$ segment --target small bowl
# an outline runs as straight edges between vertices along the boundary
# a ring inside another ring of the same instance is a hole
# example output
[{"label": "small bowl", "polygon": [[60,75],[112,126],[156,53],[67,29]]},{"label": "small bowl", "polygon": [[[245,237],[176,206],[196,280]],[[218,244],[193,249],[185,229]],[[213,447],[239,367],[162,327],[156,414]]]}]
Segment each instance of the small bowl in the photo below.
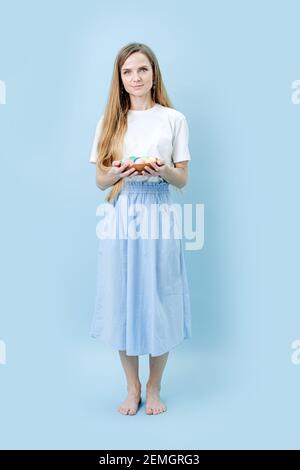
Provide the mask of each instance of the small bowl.
[{"label": "small bowl", "polygon": [[134,169],[138,171],[143,171],[146,165],[147,166],[151,167],[153,168],[151,164],[151,162],[147,162],[143,163],[132,163],[130,167],[136,168]]}]

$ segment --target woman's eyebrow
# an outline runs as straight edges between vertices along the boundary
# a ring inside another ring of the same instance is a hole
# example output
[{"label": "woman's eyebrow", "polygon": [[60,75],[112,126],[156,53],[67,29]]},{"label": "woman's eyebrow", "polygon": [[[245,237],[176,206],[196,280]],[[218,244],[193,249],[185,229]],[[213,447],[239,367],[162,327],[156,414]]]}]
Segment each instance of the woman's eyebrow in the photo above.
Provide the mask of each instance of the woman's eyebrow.
[{"label": "woman's eyebrow", "polygon": [[[138,68],[148,67],[148,65],[142,65]],[[123,71],[128,70],[132,70],[128,68],[124,68],[122,69]]]}]

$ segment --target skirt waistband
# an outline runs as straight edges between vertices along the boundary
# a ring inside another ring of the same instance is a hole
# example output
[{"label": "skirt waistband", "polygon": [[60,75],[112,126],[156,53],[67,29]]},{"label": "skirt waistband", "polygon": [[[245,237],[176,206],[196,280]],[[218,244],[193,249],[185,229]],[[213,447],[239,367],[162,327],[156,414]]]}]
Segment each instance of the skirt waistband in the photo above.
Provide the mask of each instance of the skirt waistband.
[{"label": "skirt waistband", "polygon": [[152,181],[151,182],[147,181],[143,181],[133,180],[131,181],[127,180],[124,185],[122,189],[122,193],[136,192],[140,192],[145,193],[145,192],[150,193],[164,192],[168,193],[169,191],[169,183],[163,180],[161,181],[156,182]]}]

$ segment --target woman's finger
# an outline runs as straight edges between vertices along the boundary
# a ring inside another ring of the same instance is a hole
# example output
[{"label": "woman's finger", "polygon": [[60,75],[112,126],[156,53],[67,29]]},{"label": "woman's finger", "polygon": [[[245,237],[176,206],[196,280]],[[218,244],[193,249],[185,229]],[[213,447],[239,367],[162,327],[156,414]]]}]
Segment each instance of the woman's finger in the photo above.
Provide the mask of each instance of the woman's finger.
[{"label": "woman's finger", "polygon": [[128,169],[129,165],[131,168],[131,164],[127,162],[125,163],[118,168],[119,172],[121,173],[127,169]]},{"label": "woman's finger", "polygon": [[154,161],[152,164],[155,170],[157,171],[160,169],[160,165],[159,167]]},{"label": "woman's finger", "polygon": [[158,173],[151,168],[151,167],[146,165],[144,168],[144,170],[151,174],[151,175],[155,175]]},{"label": "woman's finger", "polygon": [[124,177],[135,174],[135,173],[139,173],[134,169],[136,168],[133,167],[128,170],[120,174],[121,177]]}]

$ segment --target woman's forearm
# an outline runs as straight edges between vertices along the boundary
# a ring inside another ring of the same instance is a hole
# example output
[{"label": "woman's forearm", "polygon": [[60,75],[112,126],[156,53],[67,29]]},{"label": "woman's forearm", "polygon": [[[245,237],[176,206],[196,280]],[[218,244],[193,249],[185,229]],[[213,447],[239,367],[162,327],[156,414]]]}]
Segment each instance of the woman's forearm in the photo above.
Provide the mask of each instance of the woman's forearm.
[{"label": "woman's forearm", "polygon": [[119,175],[110,173],[109,170],[105,171],[100,171],[97,167],[96,176],[96,185],[102,190],[104,190],[116,183],[120,178],[120,176]]},{"label": "woman's forearm", "polygon": [[187,179],[186,172],[185,168],[174,167],[174,168],[167,166],[164,173],[163,179],[164,179],[171,184],[179,188],[181,188],[185,186],[187,182]]}]

